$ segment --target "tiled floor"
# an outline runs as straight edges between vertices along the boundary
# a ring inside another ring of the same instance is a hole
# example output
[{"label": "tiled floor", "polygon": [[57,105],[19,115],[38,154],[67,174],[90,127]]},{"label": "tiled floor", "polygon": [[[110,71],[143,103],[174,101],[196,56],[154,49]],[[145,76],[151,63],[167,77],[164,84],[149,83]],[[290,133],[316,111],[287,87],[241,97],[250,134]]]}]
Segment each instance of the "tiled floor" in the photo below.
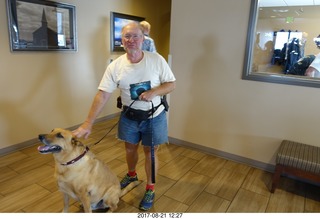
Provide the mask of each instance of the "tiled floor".
[{"label": "tiled floor", "polygon": [[[209,213],[228,212],[320,212],[320,187],[282,177],[280,185],[273,195],[269,191],[272,174],[246,165],[237,163],[198,151],[181,146],[169,144],[161,146],[159,153],[159,172],[156,181],[156,200],[150,212],[205,212]],[[54,163],[52,155],[42,155],[37,152],[37,145],[0,157],[0,212],[62,212],[62,195],[58,190],[53,176],[54,168]],[[115,140],[115,130],[113,130],[102,142],[90,148],[98,157],[107,163],[120,179],[126,172],[125,153],[123,143]],[[116,212],[139,212],[138,205],[144,193],[145,183],[142,183],[122,198]],[[94,131],[85,143],[89,145],[100,139],[116,122],[117,117],[108,121],[97,123],[94,127]],[[141,149],[140,158],[137,169],[140,179],[145,181],[144,164],[144,156]],[[72,201],[70,212],[82,212],[78,202]]]}]

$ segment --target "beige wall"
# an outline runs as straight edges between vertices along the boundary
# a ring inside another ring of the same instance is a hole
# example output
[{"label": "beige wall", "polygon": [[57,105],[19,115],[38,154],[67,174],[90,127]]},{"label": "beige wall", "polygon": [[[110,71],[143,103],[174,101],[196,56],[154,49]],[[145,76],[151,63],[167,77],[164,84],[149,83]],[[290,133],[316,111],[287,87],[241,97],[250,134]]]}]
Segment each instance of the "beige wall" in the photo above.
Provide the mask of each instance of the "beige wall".
[{"label": "beige wall", "polygon": [[316,145],[320,145],[319,131],[320,117],[318,116],[320,107],[320,89],[314,88],[249,81],[241,79],[245,50],[248,19],[249,19],[250,0],[235,1],[229,0],[173,0],[172,5],[171,28],[171,43],[172,67],[177,79],[177,88],[170,96],[171,106],[169,126],[169,134],[172,138],[177,139],[255,160],[266,163],[273,163],[275,153],[282,139],[288,139]]},{"label": "beige wall", "polygon": [[[171,0],[160,1],[152,0],[123,0],[119,1],[105,0],[66,0],[62,1],[76,6],[78,41],[79,48],[77,52],[10,52],[9,45],[5,0],[0,0],[0,61],[1,65],[0,80],[0,150],[37,138],[38,134],[48,132],[56,127],[68,128],[79,124],[85,119],[93,97],[96,93],[98,84],[110,59],[114,59],[122,53],[110,53],[110,11],[123,13],[145,17],[152,25],[152,35],[155,39],[160,54],[167,58],[169,47],[170,16]],[[101,115],[101,117],[114,114],[119,111],[116,107],[116,93]]]},{"label": "beige wall", "polygon": [[[172,4],[170,45],[172,57],[172,67],[177,79],[177,88],[170,96],[169,134],[171,138],[210,148],[266,163],[274,163],[274,154],[282,139],[289,139],[319,145],[318,125],[320,121],[318,116],[320,90],[316,88],[293,86],[241,80],[243,64],[250,0],[235,1],[231,0],[201,0],[201,4],[196,0],[173,0]],[[9,49],[5,12],[0,14],[0,37],[1,41],[0,52],[1,67],[0,80],[0,149],[35,138],[39,133],[46,132],[55,127],[69,127],[81,123],[85,117],[99,81],[107,64],[107,60],[118,55],[109,52],[109,12],[113,11],[141,15],[156,24],[153,30],[157,40],[167,41],[157,30],[168,29],[168,25],[157,24],[168,20],[168,13],[162,13],[162,7],[154,7],[154,1],[140,0],[146,8],[138,8],[135,1],[126,0],[118,1],[95,0],[94,4],[86,0],[70,0],[65,2],[77,5],[79,48],[77,53],[63,53],[59,52],[45,53],[10,53]],[[106,116],[115,113],[115,95],[101,116]],[[4,12],[5,4],[1,0],[0,7]],[[153,10],[158,11],[155,18]]]}]

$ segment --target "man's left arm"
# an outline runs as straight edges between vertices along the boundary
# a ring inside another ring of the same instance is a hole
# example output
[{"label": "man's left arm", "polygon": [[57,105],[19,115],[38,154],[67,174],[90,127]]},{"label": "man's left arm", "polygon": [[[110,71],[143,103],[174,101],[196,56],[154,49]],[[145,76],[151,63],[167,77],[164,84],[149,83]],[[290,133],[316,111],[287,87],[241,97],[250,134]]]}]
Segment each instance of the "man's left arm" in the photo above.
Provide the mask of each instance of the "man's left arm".
[{"label": "man's left arm", "polygon": [[153,88],[150,90],[143,92],[139,97],[140,100],[146,101],[150,101],[156,96],[163,96],[171,92],[175,89],[176,83],[175,81],[171,82],[166,82],[157,87]]}]

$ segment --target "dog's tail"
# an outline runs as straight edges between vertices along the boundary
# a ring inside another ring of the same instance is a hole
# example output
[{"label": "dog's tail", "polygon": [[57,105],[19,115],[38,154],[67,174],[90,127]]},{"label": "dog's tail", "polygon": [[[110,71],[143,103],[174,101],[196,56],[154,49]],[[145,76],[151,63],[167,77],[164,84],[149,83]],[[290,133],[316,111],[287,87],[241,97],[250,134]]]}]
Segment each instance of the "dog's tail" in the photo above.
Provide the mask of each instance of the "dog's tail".
[{"label": "dog's tail", "polygon": [[120,197],[122,197],[130,191],[136,187],[143,182],[140,180],[137,181],[131,182],[128,186],[121,190],[121,194]]}]

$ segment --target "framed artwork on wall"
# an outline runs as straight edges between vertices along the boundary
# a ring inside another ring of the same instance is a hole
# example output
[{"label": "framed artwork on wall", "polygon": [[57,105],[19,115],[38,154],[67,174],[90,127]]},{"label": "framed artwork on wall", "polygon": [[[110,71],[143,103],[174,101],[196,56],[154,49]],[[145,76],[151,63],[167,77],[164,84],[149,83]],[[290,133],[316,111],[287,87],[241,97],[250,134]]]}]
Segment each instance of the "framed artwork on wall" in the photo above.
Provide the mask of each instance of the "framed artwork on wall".
[{"label": "framed artwork on wall", "polygon": [[75,6],[67,4],[49,1],[35,0],[7,0],[7,11],[10,46],[11,51],[77,51],[76,13],[76,10]]},{"label": "framed artwork on wall", "polygon": [[146,19],[142,17],[125,14],[115,12],[111,12],[110,16],[111,26],[110,24],[111,29],[111,33],[110,31],[111,37],[111,50],[114,51],[124,51],[121,40],[121,33],[122,27],[129,23],[130,22],[134,21],[139,22],[144,20]]}]

